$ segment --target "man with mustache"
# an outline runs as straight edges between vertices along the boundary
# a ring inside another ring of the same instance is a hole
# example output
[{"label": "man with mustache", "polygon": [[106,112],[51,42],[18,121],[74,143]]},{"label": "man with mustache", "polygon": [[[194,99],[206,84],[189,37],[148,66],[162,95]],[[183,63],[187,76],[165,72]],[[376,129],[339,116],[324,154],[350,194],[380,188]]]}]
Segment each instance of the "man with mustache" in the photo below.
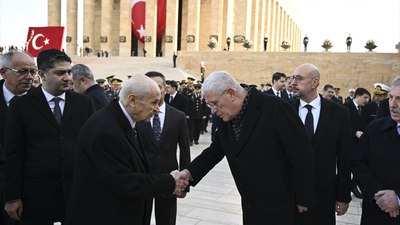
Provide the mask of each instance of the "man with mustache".
[{"label": "man with mustache", "polygon": [[374,224],[389,225],[396,225],[400,224],[399,210],[400,198],[400,165],[399,167],[400,156],[400,75],[393,80],[391,89],[389,93],[389,102],[390,116],[385,117],[375,120],[368,125],[360,139],[358,147],[353,157],[352,164],[353,173],[356,181],[363,191],[361,225],[370,225]]},{"label": "man with mustache", "polygon": [[39,74],[43,82],[42,86],[38,87],[27,94],[12,101],[9,107],[5,128],[4,147],[7,160],[5,168],[5,209],[10,217],[25,225],[51,225],[55,222],[63,222],[67,203],[69,199],[75,161],[75,153],[77,149],[77,136],[83,124],[94,113],[94,106],[90,98],[69,90],[69,83],[71,79],[71,59],[64,52],[54,49],[50,49],[40,52],[37,59]]}]

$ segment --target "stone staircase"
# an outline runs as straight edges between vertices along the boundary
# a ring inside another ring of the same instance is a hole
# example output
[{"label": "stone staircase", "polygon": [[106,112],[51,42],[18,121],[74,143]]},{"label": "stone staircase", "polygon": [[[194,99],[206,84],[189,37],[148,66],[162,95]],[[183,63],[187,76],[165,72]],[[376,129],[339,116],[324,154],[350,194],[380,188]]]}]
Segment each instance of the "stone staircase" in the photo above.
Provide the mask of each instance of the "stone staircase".
[{"label": "stone staircase", "polygon": [[165,76],[167,80],[175,80],[179,81],[185,79],[189,74],[183,70],[179,68],[173,68],[172,58],[166,57],[122,57],[112,56],[107,58],[103,57],[90,56],[86,57],[72,56],[73,64],[84,64],[89,67],[92,71],[96,79],[100,78],[104,78],[110,75],[116,75],[114,76],[123,80],[127,80],[129,75],[143,74],[149,71],[156,71],[161,72]]}]

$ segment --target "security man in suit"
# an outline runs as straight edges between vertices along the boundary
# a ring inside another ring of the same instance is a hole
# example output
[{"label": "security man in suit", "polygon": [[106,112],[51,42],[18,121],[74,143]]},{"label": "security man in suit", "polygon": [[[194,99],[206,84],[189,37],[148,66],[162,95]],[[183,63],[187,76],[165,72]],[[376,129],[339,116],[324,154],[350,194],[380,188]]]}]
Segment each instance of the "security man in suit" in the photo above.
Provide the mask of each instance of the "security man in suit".
[{"label": "security man in suit", "polygon": [[5,157],[5,153],[3,148],[4,128],[6,121],[8,108],[12,99],[16,96],[21,96],[26,94],[32,87],[33,78],[36,74],[37,70],[34,59],[31,56],[24,52],[10,51],[1,56],[0,61],[0,74],[4,79],[0,81],[0,224],[9,225],[14,223],[3,209],[4,209],[4,187]]},{"label": "security man in suit", "polygon": [[6,166],[5,197],[6,202],[5,209],[11,218],[27,225],[51,225],[55,222],[63,222],[65,217],[65,210],[69,202],[71,185],[74,172],[75,157],[78,133],[85,122],[95,111],[91,98],[69,90],[69,85],[71,78],[71,59],[64,52],[54,49],[48,49],[39,53],[37,60],[39,74],[43,81],[42,86],[11,102],[7,116],[5,128],[4,146],[7,159]]},{"label": "security man in suit", "polygon": [[[138,122],[136,125],[139,136],[143,142],[146,150],[145,152],[147,156],[150,168],[150,173],[155,174],[159,174],[168,173],[176,169],[181,170],[185,168],[190,162],[190,155],[189,138],[186,119],[184,113],[165,103],[164,98],[166,91],[166,81],[164,75],[158,72],[152,71],[145,74],[156,82],[160,88],[161,94],[159,105],[160,110],[150,119],[150,122]],[[177,202],[177,196],[170,194],[154,196],[155,206],[155,219],[157,225],[176,225]],[[177,160],[177,148],[179,144],[179,160]],[[151,214],[147,217],[149,225],[151,220]],[[152,208],[153,197],[148,207]],[[186,191],[178,197],[185,197]]]},{"label": "security man in suit", "polygon": [[195,91],[191,94],[189,96],[189,104],[187,117],[189,120],[189,133],[190,145],[193,145],[193,143],[197,145],[199,144],[199,139],[202,127],[203,127],[203,119],[205,119],[205,113],[206,107],[207,107],[203,98],[201,94],[201,86],[203,85],[197,84],[194,85],[194,89]]},{"label": "security man in suit", "polygon": [[74,91],[91,97],[94,103],[95,109],[98,110],[102,108],[108,104],[109,100],[102,87],[94,81],[94,77],[90,69],[86,65],[80,64],[75,64],[71,69],[72,78]]}]

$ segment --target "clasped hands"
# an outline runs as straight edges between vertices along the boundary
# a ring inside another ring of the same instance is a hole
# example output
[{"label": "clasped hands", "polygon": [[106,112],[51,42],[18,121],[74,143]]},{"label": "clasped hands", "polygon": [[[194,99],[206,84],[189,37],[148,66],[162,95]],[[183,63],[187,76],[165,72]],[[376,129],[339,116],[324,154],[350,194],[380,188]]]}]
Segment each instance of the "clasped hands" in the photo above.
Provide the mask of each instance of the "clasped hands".
[{"label": "clasped hands", "polygon": [[180,170],[175,170],[170,173],[173,177],[175,179],[176,185],[173,194],[177,195],[177,197],[184,197],[186,193],[185,191],[184,193],[185,188],[189,185],[189,180],[193,179],[192,178],[190,173],[186,168],[185,170],[179,171]]},{"label": "clasped hands", "polygon": [[386,211],[385,212],[390,214],[391,217],[396,217],[400,215],[399,206],[398,197],[394,190],[381,190],[381,191],[376,192],[374,197],[376,201],[376,203],[382,211]]}]

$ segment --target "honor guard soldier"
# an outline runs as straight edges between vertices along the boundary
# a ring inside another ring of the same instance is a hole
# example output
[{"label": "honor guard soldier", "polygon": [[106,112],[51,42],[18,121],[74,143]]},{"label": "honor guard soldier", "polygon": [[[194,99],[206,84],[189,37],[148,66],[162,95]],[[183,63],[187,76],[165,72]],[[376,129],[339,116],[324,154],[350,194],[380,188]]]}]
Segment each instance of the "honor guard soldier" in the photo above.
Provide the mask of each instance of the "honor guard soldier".
[{"label": "honor guard soldier", "polygon": [[205,110],[207,106],[206,107],[205,101],[201,95],[201,85],[199,84],[195,84],[194,87],[194,92],[189,95],[189,105],[188,110],[189,124],[189,137],[190,143],[191,145],[195,144],[199,144],[199,139],[200,133],[202,129],[203,124],[203,120],[205,117]]}]

